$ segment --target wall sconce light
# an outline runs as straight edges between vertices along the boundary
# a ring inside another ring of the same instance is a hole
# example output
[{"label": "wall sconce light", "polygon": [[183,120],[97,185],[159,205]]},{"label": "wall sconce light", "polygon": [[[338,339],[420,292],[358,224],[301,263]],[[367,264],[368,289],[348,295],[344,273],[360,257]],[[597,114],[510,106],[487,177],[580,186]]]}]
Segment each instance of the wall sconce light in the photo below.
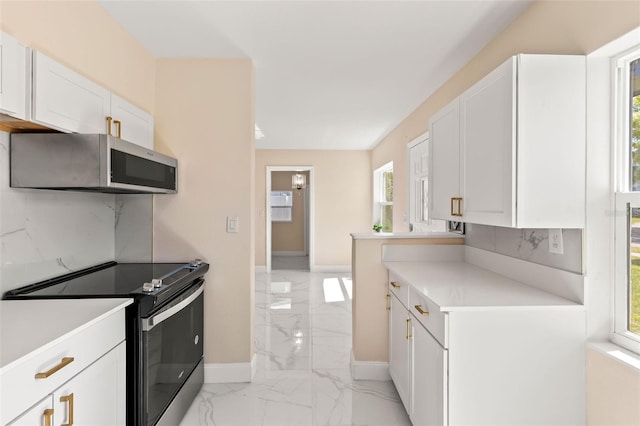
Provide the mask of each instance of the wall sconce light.
[{"label": "wall sconce light", "polygon": [[305,188],[306,186],[306,176],[302,174],[299,172],[295,173],[297,174],[292,175],[292,189],[296,189],[300,190]]}]

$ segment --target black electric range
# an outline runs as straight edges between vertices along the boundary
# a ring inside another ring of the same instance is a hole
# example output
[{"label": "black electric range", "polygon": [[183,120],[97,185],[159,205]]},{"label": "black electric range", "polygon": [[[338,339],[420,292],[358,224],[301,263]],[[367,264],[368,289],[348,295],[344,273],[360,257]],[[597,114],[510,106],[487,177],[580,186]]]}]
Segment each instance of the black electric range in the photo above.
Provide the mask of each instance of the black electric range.
[{"label": "black electric range", "polygon": [[123,263],[109,262],[12,290],[4,294],[4,299],[106,298],[133,298],[135,302],[126,309],[127,364],[127,425],[177,425],[200,389],[204,380],[203,349],[204,276],[209,268],[208,264],[197,259],[186,263]]}]

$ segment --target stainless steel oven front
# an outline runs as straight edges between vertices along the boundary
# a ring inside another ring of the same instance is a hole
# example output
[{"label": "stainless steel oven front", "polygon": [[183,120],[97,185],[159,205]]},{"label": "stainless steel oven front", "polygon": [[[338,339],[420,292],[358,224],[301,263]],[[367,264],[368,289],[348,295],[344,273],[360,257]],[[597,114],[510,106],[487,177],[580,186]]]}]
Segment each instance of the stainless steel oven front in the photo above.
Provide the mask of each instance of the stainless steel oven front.
[{"label": "stainless steel oven front", "polygon": [[203,343],[204,279],[200,278],[160,309],[150,312],[147,317],[140,317],[140,349],[141,381],[140,386],[144,419],[140,419],[139,423],[147,426],[158,425],[177,425],[201,387],[204,379],[203,366]]}]

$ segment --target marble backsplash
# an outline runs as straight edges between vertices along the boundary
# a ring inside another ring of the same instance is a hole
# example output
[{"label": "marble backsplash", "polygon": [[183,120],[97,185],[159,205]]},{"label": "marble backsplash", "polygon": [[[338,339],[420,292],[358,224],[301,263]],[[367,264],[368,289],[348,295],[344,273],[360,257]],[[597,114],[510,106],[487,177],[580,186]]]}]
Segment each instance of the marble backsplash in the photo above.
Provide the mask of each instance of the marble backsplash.
[{"label": "marble backsplash", "polygon": [[137,261],[151,261],[152,203],[150,195],[136,196],[126,196],[96,193],[9,188],[9,133],[0,132],[0,293],[31,283],[112,260]]},{"label": "marble backsplash", "polygon": [[548,229],[515,229],[472,224],[466,224],[466,231],[465,244],[474,247],[539,264],[576,273],[583,273],[582,255],[583,251],[582,244],[583,234],[581,229],[562,229],[563,236],[564,254],[549,253]]}]

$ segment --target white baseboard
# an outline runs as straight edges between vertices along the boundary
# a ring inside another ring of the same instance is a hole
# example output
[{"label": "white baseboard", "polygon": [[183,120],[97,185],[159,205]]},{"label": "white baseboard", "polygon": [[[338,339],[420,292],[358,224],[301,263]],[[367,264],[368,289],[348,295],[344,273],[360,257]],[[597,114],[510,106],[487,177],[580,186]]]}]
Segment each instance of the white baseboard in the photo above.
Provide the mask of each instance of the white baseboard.
[{"label": "white baseboard", "polygon": [[255,265],[255,272],[261,273],[265,273],[266,271],[266,265]]},{"label": "white baseboard", "polygon": [[353,356],[353,351],[351,357],[351,374],[353,379],[358,380],[367,380],[390,381],[391,379],[389,372],[389,366],[387,362],[365,361],[356,361]]},{"label": "white baseboard", "polygon": [[303,251],[272,251],[272,256],[306,256],[306,253]]},{"label": "white baseboard", "polygon": [[214,363],[205,364],[204,369],[204,383],[237,383],[252,382],[256,369],[256,355],[254,354],[251,362],[243,363]]},{"label": "white baseboard", "polygon": [[350,273],[351,271],[351,265],[315,265],[311,267],[311,271],[314,272],[346,272]]}]

